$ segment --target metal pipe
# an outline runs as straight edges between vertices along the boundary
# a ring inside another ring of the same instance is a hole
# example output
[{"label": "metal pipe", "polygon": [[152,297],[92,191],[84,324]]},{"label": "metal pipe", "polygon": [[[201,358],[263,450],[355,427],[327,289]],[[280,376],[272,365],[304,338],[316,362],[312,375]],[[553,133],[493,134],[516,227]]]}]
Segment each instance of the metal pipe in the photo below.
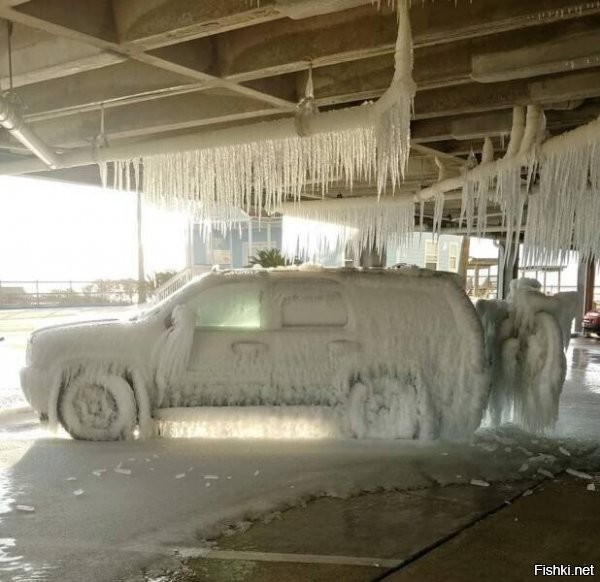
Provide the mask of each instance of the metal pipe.
[{"label": "metal pipe", "polygon": [[6,95],[0,95],[0,124],[6,129],[20,142],[30,151],[40,159],[45,165],[51,169],[56,169],[61,166],[56,155],[24,122],[20,113],[13,103],[12,104]]}]

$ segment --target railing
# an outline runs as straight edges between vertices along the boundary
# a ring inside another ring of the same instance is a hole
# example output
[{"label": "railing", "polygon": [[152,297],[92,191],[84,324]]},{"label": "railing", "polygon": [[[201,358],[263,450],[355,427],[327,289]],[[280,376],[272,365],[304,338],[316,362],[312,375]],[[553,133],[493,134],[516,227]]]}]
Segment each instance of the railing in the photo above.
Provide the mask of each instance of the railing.
[{"label": "railing", "polygon": [[0,308],[26,308],[88,306],[111,305],[131,305],[137,301],[138,293],[137,283],[126,282],[122,283],[111,281],[44,281],[40,280],[30,281],[16,281],[0,280]]},{"label": "railing", "polygon": [[181,271],[155,290],[153,294],[153,302],[159,302],[169,297],[194,278],[209,271],[212,267],[209,265],[197,265],[199,266],[189,267]]}]

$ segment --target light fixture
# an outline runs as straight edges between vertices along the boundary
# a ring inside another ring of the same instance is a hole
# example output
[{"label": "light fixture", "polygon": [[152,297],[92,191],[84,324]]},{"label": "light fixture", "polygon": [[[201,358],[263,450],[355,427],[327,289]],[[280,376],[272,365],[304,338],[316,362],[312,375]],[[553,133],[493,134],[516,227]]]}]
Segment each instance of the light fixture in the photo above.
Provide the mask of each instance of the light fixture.
[{"label": "light fixture", "polygon": [[10,100],[6,93],[0,96],[0,124],[6,129],[21,143],[47,165],[50,169],[56,169],[60,166],[56,154],[28,127],[24,123],[20,114],[15,106]]},{"label": "light fixture", "polygon": [[30,151],[46,164],[51,169],[57,169],[60,165],[56,154],[25,124],[19,107],[16,103],[15,95],[13,91],[12,52],[12,22],[7,21],[8,56],[10,91],[0,94],[0,125],[6,129],[20,142]]}]

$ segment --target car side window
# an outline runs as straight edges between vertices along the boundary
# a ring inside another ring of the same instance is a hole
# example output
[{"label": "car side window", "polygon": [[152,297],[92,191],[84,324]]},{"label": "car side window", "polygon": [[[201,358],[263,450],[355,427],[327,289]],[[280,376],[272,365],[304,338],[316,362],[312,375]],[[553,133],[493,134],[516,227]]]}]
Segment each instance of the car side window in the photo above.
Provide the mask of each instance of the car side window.
[{"label": "car side window", "polygon": [[251,282],[249,283],[227,283],[208,288],[192,299],[188,305],[195,312],[196,320],[196,327],[205,328],[230,328],[257,329],[261,328],[261,317],[263,292],[260,284]]},{"label": "car side window", "polygon": [[277,293],[281,306],[281,327],[286,328],[321,327],[344,327],[348,322],[348,311],[342,288],[337,282],[326,280],[315,280],[311,281],[290,281],[278,285]]}]

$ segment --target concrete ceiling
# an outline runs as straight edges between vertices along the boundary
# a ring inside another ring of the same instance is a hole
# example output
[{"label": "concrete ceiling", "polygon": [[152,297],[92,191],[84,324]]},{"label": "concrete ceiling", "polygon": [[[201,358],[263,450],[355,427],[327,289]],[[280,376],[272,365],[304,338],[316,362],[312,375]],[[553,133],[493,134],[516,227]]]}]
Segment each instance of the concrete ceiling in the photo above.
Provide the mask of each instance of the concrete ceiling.
[{"label": "concrete ceiling", "polygon": [[[295,106],[302,95],[309,65],[314,67],[315,95],[322,109],[352,106],[382,95],[393,75],[393,52],[397,29],[396,16],[383,1],[380,10],[368,0],[105,0],[0,0],[0,17],[12,22],[13,84],[26,109],[26,121],[57,153],[89,148],[99,133],[102,108],[109,144],[123,144],[294,115]],[[491,136],[498,155],[502,154],[511,125],[511,108],[516,104],[542,103],[546,109],[549,132],[554,135],[594,119],[600,114],[600,2],[585,0],[426,0],[412,3],[411,15],[415,46],[415,79],[418,85],[412,129],[414,149],[408,178],[411,183],[426,186],[438,176],[432,156],[438,152],[452,163],[466,158],[471,148],[480,151],[483,137]],[[0,165],[31,156],[3,130],[0,134]],[[0,83],[8,89],[7,26],[0,20]],[[54,177],[93,180],[94,172],[54,171]],[[372,192],[367,185],[358,189],[361,194]]]}]

